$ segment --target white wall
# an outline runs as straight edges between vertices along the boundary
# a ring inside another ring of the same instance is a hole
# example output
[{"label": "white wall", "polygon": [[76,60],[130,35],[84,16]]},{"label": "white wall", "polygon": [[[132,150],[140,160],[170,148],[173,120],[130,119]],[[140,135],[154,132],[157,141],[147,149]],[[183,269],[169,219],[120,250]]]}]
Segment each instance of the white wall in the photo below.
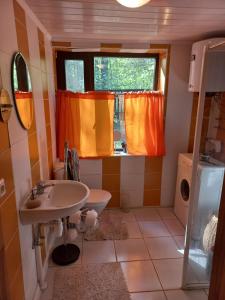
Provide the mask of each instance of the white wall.
[{"label": "white wall", "polygon": [[190,122],[191,120],[192,104],[193,94],[188,91],[189,70],[191,50],[191,45],[177,45],[173,44],[171,48],[170,66],[169,75],[168,91],[167,106],[165,128],[166,154],[163,161],[163,168],[161,190],[161,206],[172,206],[174,202],[176,179],[178,153],[187,152],[188,146]]}]

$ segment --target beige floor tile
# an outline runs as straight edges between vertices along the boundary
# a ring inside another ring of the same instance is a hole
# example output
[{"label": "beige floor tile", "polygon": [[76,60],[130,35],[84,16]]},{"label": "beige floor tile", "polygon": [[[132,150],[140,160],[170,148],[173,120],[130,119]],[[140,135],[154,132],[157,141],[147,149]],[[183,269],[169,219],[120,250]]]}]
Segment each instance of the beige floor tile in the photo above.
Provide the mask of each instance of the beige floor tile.
[{"label": "beige floor tile", "polygon": [[179,289],[181,288],[182,274],[183,263],[183,259],[162,259],[160,260],[153,260],[153,262],[162,285],[164,290],[169,289]]},{"label": "beige floor tile", "polygon": [[164,294],[164,292],[158,291],[154,292],[150,292],[136,293],[132,293],[130,294],[131,298],[131,300],[166,300],[166,298]]},{"label": "beige floor tile", "polygon": [[126,261],[141,260],[145,260],[150,259],[150,257],[148,251],[148,250],[143,239],[129,239],[127,240],[116,240],[115,243],[117,259],[119,261]]},{"label": "beige floor tile", "polygon": [[183,235],[185,234],[185,230],[183,226],[181,224],[177,219],[165,219],[164,222],[166,225],[168,229],[173,236]]},{"label": "beige floor tile", "polygon": [[182,255],[178,250],[178,248],[175,242],[172,237],[158,237],[156,238],[145,238],[146,244],[150,253],[151,258],[153,259],[157,259],[176,258],[180,258],[183,256]]},{"label": "beige floor tile", "polygon": [[142,235],[139,227],[138,222],[125,222],[127,226],[129,238],[142,238]]},{"label": "beige floor tile", "polygon": [[143,207],[144,208],[140,208],[134,209],[132,210],[133,214],[134,214],[137,221],[159,221],[160,219],[160,217],[155,208]]},{"label": "beige floor tile", "polygon": [[170,291],[165,291],[166,296],[168,300],[207,300],[208,298],[204,291],[200,290],[193,290],[189,291],[179,290],[172,290]]},{"label": "beige floor tile", "polygon": [[136,219],[133,213],[131,212],[133,211],[128,211],[130,212],[123,212],[122,216],[122,220],[126,222],[136,222]]},{"label": "beige floor tile", "polygon": [[170,234],[167,228],[164,224],[164,223],[160,221],[155,221],[157,222],[139,222],[139,224],[141,231],[144,236],[155,237],[166,236],[170,236]]},{"label": "beige floor tile", "polygon": [[82,263],[98,263],[115,262],[116,260],[115,252],[114,243],[113,241],[84,241],[83,244],[83,250]]},{"label": "beige floor tile", "polygon": [[123,262],[121,263],[121,267],[123,271],[125,279],[127,283],[129,293],[130,292],[136,292],[149,291],[160,290],[162,289],[156,273],[153,265],[151,261],[135,261],[131,262]]},{"label": "beige floor tile", "polygon": [[172,208],[157,208],[157,211],[161,218],[164,219],[176,219],[176,217],[174,213]]}]

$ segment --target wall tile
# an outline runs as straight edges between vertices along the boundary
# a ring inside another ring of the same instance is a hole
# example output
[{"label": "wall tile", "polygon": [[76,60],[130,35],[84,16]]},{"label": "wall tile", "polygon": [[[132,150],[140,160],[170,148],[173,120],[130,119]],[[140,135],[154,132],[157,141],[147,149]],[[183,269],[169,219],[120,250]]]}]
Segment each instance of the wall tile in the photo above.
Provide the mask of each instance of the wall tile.
[{"label": "wall tile", "polygon": [[80,159],[80,174],[86,175],[87,174],[102,174],[102,160],[100,159]]},{"label": "wall tile", "polygon": [[150,189],[159,188],[161,187],[161,178],[162,174],[160,173],[146,173],[145,176],[144,188],[146,189]]},{"label": "wall tile", "polygon": [[47,73],[43,72],[41,72],[42,85],[43,93],[43,99],[47,99],[49,98],[48,93],[48,82]]},{"label": "wall tile", "polygon": [[45,41],[44,39],[44,35],[42,31],[38,28],[38,39],[40,44],[43,45]]},{"label": "wall tile", "polygon": [[120,193],[121,207],[142,207],[143,205],[143,188],[139,189],[132,189],[124,191],[122,190]]},{"label": "wall tile", "polygon": [[32,179],[32,186],[36,185],[36,183],[40,181],[41,178],[40,173],[40,163],[38,162],[32,167],[31,171]]},{"label": "wall tile", "polygon": [[15,280],[12,283],[10,287],[8,292],[9,298],[9,300],[13,300],[17,299],[20,300],[24,300],[24,293],[23,276],[22,269],[21,266],[17,272]]},{"label": "wall tile", "polygon": [[39,43],[40,59],[41,59],[40,63],[41,65],[41,69],[44,73],[45,72],[47,71],[46,67],[46,63],[45,58],[46,60],[45,53],[45,49],[44,45]]},{"label": "wall tile", "polygon": [[7,296],[6,293],[5,279],[4,274],[5,276],[4,263],[4,250],[3,248],[1,249],[0,247],[0,298],[1,300],[5,300]]},{"label": "wall tile", "polygon": [[0,178],[3,178],[5,181],[6,190],[6,194],[1,198],[0,199],[0,203],[6,199],[10,195],[14,188],[13,175],[12,169],[11,154],[10,148],[8,148],[8,149],[0,154]]},{"label": "wall tile", "polygon": [[16,206],[15,194],[13,192],[2,204],[0,207],[0,231],[2,228],[2,237],[4,245],[5,246],[7,245],[15,232],[17,231],[18,227],[17,215]]},{"label": "wall tile", "polygon": [[15,18],[19,21],[25,26],[26,25],[26,21],[24,9],[22,8],[16,0],[13,0],[13,4],[14,10]]},{"label": "wall tile", "polygon": [[37,136],[36,131],[35,133],[28,135],[28,139],[29,149],[30,159],[31,167],[35,164],[36,164],[39,159],[38,145],[37,142]]},{"label": "wall tile", "polygon": [[45,128],[41,128],[39,133],[38,134],[39,152],[40,165],[41,177],[44,181],[45,180],[49,179],[49,168],[48,163],[49,165],[49,160],[48,158],[50,154],[51,148],[47,149],[46,138],[46,132]]},{"label": "wall tile", "polygon": [[12,1],[1,1],[0,18],[1,22],[0,31],[1,41],[0,46],[0,50],[10,55],[10,56],[16,51],[17,47],[16,33],[15,26],[14,16],[13,3]]},{"label": "wall tile", "polygon": [[0,119],[0,134],[1,138],[0,147],[0,153],[4,150],[8,148],[9,148],[10,144],[9,143],[9,139],[8,128],[7,123],[3,123]]},{"label": "wall tile", "polygon": [[50,124],[50,111],[49,104],[49,100],[44,100],[44,106],[45,118],[45,122],[46,124]]},{"label": "wall tile", "polygon": [[15,21],[16,25],[17,38],[18,48],[19,50],[23,55],[26,61],[29,63],[29,52],[28,39],[27,34],[26,27],[18,21],[17,20]]},{"label": "wall tile", "polygon": [[[28,131],[28,135],[32,134],[36,132],[36,121],[35,112],[33,115],[33,118],[31,126]],[[35,110],[35,103],[33,103],[34,105],[34,112]],[[33,100],[34,102],[34,98],[33,96]]]},{"label": "wall tile", "polygon": [[121,173],[120,180],[120,190],[123,191],[136,189],[141,190],[145,189],[144,188],[144,173],[136,174]]},{"label": "wall tile", "polygon": [[49,125],[47,125],[46,128],[47,142],[47,146],[48,148],[52,147],[51,131],[51,126]]},{"label": "wall tile", "polygon": [[130,174],[131,173],[135,174],[144,173],[145,159],[145,157],[141,157],[129,156],[131,157],[127,156],[129,157],[121,157],[121,173],[126,173]]},{"label": "wall tile", "polygon": [[6,285],[8,288],[11,284],[11,283],[15,278],[17,271],[20,267],[21,263],[21,255],[20,248],[19,235],[18,231],[17,231],[7,247],[7,248],[4,249],[5,272],[6,276],[5,278],[6,280]]},{"label": "wall tile", "polygon": [[120,176],[117,174],[103,174],[102,179],[102,188],[106,190],[115,191],[119,191],[120,189]]},{"label": "wall tile", "polygon": [[25,226],[19,226],[21,243],[22,265],[24,282],[25,290],[25,299],[29,300],[34,298],[34,293],[37,286],[37,272],[36,267],[35,250],[32,249],[32,226],[27,225]]},{"label": "wall tile", "polygon": [[81,181],[85,184],[90,188],[95,189],[101,189],[102,187],[102,175],[100,174],[90,174],[82,175],[81,173]]},{"label": "wall tile", "polygon": [[39,47],[37,47],[38,41],[38,35],[37,28],[33,21],[32,20],[28,15],[26,15],[26,19],[27,31],[29,48],[30,58],[30,64],[35,67],[40,69],[40,56]]},{"label": "wall tile", "polygon": [[53,169],[53,157],[52,152],[52,148],[51,146],[48,150],[48,161],[49,175],[51,179],[53,175],[53,173],[52,175]]},{"label": "wall tile", "polygon": [[162,170],[162,163],[163,159],[162,157],[158,157],[152,158],[146,157],[145,160],[145,173],[156,172],[161,172]]},{"label": "wall tile", "polygon": [[120,207],[120,192],[118,191],[108,191],[111,193],[112,197],[109,202],[107,206],[108,208],[112,207],[110,208],[116,207]]},{"label": "wall tile", "polygon": [[102,170],[103,174],[120,174],[120,157],[111,157],[107,158],[103,158],[102,167],[103,167]]},{"label": "wall tile", "polygon": [[160,204],[161,190],[159,189],[153,189],[149,190],[144,190],[144,205],[147,206],[160,206]]},{"label": "wall tile", "polygon": [[29,154],[28,139],[24,139],[19,142],[13,145],[12,144],[11,150],[12,160],[15,190],[17,205],[18,210],[21,204],[24,200],[24,196],[29,192],[30,192],[32,184],[31,183],[31,171]]}]

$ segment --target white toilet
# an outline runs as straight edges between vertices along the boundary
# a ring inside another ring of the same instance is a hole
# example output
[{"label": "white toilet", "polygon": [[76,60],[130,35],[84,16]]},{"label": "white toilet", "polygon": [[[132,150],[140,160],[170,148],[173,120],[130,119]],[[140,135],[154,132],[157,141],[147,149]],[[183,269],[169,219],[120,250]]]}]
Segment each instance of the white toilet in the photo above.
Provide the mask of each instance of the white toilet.
[{"label": "white toilet", "polygon": [[[101,214],[104,209],[107,205],[112,196],[109,192],[104,190],[98,189],[90,189],[90,194],[84,207],[84,208],[88,208],[90,210],[94,209],[98,214],[99,215]],[[54,175],[54,179],[59,180],[63,180],[64,178],[64,163],[62,162],[56,162],[54,166],[54,170],[53,171]]]},{"label": "white toilet", "polygon": [[110,199],[111,199],[111,195],[108,191],[97,189],[90,189],[90,194],[88,199],[84,207],[85,208],[87,208],[91,210],[93,209],[100,215],[101,213],[107,205]]}]

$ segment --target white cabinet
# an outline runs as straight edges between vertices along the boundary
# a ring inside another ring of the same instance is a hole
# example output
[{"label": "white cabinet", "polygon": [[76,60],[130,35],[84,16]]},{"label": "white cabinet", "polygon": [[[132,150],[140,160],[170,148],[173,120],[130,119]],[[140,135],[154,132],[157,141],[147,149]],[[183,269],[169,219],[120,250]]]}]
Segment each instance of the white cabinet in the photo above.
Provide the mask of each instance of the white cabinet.
[{"label": "white cabinet", "polygon": [[[210,51],[207,53],[206,66],[206,92],[216,92],[225,91],[225,48],[220,47]],[[214,39],[206,40],[194,43],[192,47],[191,63],[190,67],[189,86],[189,91],[194,92],[199,92],[200,86],[200,80],[202,63],[203,49],[205,45],[209,44],[213,44],[225,40],[225,38],[216,38]]]}]

